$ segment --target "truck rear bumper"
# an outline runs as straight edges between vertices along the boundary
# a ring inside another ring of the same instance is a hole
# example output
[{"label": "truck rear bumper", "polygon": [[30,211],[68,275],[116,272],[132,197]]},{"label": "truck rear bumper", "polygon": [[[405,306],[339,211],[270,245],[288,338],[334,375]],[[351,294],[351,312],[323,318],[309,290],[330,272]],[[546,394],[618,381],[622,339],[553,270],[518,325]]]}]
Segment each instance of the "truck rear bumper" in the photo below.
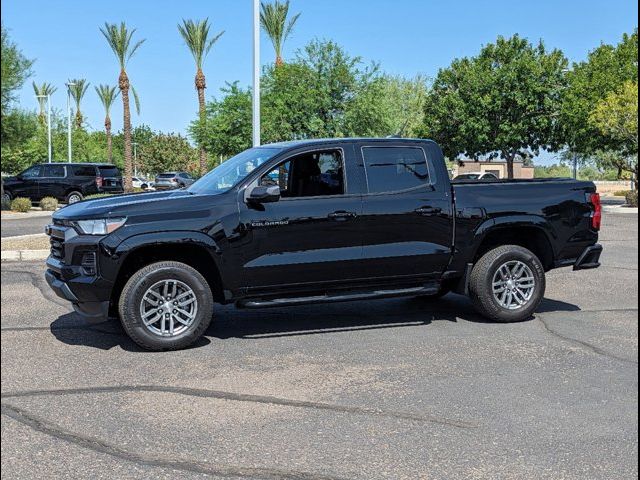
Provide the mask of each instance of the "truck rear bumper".
[{"label": "truck rear bumper", "polygon": [[603,246],[599,244],[596,244],[586,248],[579,258],[576,261],[573,266],[573,271],[581,270],[592,269],[600,267],[601,265],[599,261],[601,255],[603,251]]}]

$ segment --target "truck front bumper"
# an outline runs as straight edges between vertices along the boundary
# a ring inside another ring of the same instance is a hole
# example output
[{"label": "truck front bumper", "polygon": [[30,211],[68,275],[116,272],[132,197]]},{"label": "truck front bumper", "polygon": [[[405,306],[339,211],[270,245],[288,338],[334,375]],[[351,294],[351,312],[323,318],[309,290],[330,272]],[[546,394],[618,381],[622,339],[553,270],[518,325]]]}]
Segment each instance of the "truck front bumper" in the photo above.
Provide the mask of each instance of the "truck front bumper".
[{"label": "truck front bumper", "polygon": [[47,264],[48,268],[45,272],[45,280],[56,295],[72,303],[74,310],[84,319],[91,323],[101,322],[108,318],[110,301],[103,298],[105,292],[110,292],[111,283],[98,278],[80,274],[78,267],[63,267],[59,260],[49,257]]}]

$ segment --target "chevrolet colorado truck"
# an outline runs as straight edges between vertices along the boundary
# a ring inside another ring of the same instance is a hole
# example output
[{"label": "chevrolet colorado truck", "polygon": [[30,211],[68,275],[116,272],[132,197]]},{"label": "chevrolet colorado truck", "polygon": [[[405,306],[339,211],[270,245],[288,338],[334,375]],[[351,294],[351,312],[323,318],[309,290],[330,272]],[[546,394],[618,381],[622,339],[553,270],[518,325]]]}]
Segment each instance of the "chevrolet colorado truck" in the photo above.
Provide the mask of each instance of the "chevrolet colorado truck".
[{"label": "chevrolet colorado truck", "polygon": [[192,344],[206,331],[214,315],[214,305],[234,303],[240,308],[281,307],[315,303],[366,300],[400,296],[438,297],[452,291],[469,296],[480,314],[496,322],[513,322],[531,318],[545,294],[545,273],[556,268],[590,269],[598,267],[602,248],[597,242],[603,212],[594,183],[567,179],[450,181],[441,149],[433,141],[398,139],[337,139],[280,143],[249,149],[221,164],[186,189],[101,198],[75,203],[57,211],[47,229],[52,249],[47,261],[46,280],[56,294],[72,303],[76,311],[92,321],[118,316],[127,334],[141,347],[152,350],[180,349]]}]

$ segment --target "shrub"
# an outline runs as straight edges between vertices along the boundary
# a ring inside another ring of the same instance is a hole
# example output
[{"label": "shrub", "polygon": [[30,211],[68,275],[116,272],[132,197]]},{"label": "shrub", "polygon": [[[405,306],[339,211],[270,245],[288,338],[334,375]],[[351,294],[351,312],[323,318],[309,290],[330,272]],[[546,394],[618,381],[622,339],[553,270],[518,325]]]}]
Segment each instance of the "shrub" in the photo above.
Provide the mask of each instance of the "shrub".
[{"label": "shrub", "polygon": [[636,191],[628,191],[626,195],[626,202],[628,206],[633,207],[638,207],[638,192]]},{"label": "shrub", "polygon": [[58,201],[56,198],[52,197],[45,197],[41,199],[40,203],[40,207],[45,211],[53,211],[57,210],[58,206]]},{"label": "shrub", "polygon": [[630,191],[628,190],[624,190],[620,191],[617,191],[613,193],[614,196],[621,197],[626,197],[629,192],[630,194]]},{"label": "shrub", "polygon": [[32,204],[31,199],[22,197],[17,197],[10,202],[11,210],[13,211],[25,213],[31,210]]}]

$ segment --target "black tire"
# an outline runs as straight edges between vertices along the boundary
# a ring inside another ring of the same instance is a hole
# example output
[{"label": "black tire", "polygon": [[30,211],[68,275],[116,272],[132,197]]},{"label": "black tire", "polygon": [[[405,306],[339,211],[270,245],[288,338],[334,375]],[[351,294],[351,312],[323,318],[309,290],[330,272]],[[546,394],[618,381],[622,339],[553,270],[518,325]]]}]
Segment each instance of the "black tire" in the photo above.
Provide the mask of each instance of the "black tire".
[{"label": "black tire", "polygon": [[[519,246],[511,245],[505,245],[494,249],[486,253],[475,265],[470,276],[469,287],[470,297],[477,311],[485,317],[493,321],[505,323],[522,321],[530,318],[538,307],[544,296],[546,288],[546,281],[544,268],[537,256],[527,249]],[[530,299],[521,307],[514,310],[509,309],[500,304],[493,291],[493,280],[499,268],[507,263],[516,261],[521,262],[529,267],[535,281],[534,289]]]},{"label": "black tire", "polygon": [[10,203],[13,197],[12,196],[11,192],[4,190],[3,195],[2,201],[6,203]]},{"label": "black tire", "polygon": [[[124,329],[131,339],[140,346],[148,350],[156,351],[165,350],[178,350],[190,346],[202,336],[210,324],[213,313],[213,296],[207,281],[197,270],[183,263],[168,261],[164,261],[148,265],[137,272],[128,280],[120,296],[119,303],[119,309],[120,319]],[[184,331],[173,336],[163,336],[153,332],[144,325],[141,314],[140,308],[145,292],[153,285],[163,280],[177,280],[187,285],[194,292],[198,306],[193,323]]]},{"label": "black tire", "polygon": [[84,199],[84,197],[81,192],[75,191],[71,191],[66,195],[65,199],[67,204],[70,204],[75,203]]}]

